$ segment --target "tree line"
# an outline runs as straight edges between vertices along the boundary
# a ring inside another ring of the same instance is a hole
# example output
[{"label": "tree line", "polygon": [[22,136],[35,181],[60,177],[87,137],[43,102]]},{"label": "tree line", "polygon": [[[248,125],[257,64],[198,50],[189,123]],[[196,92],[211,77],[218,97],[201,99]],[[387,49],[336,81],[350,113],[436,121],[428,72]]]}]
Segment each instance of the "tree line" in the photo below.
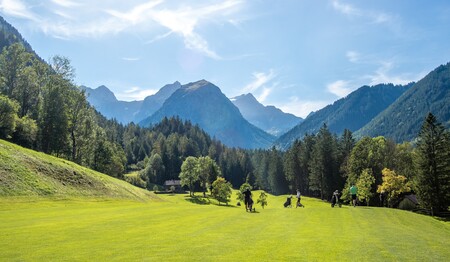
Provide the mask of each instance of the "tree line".
[{"label": "tree line", "polygon": [[198,126],[175,117],[166,118],[151,128],[144,128],[132,123],[123,126],[114,119],[108,120],[97,112],[87,102],[85,93],[74,82],[75,71],[67,58],[55,56],[47,64],[29,52],[20,44],[14,44],[4,48],[0,56],[0,138],[9,140],[20,145],[70,160],[82,165],[118,178],[123,178],[124,173],[131,170],[138,170],[143,183],[138,184],[149,189],[154,184],[161,185],[167,180],[182,178],[189,173],[183,171],[183,164],[187,161],[200,163],[199,179],[191,185],[192,191],[205,191],[218,177],[222,177],[236,189],[245,183],[274,194],[293,193],[298,188],[303,194],[329,200],[334,190],[342,190],[344,200],[352,183],[360,188],[360,199],[368,204],[378,204],[377,193],[388,192],[389,205],[395,205],[401,195],[410,192],[418,194],[424,206],[438,210],[447,210],[450,199],[450,144],[449,133],[431,113],[424,122],[421,132],[413,143],[397,144],[383,137],[364,137],[356,141],[348,129],[339,137],[331,133],[325,123],[317,134],[307,134],[303,139],[295,141],[287,151],[281,151],[273,147],[269,149],[248,150],[227,147],[207,134]]}]

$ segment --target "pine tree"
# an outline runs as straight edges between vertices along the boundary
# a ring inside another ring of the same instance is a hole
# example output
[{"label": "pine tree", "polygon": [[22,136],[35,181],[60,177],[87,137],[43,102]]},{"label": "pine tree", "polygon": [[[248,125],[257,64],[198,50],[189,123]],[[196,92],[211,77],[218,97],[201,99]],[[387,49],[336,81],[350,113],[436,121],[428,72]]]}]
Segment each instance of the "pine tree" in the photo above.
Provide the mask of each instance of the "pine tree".
[{"label": "pine tree", "polygon": [[419,133],[417,145],[417,166],[416,187],[423,206],[437,212],[447,210],[450,204],[450,135],[438,121],[433,114],[429,113]]}]

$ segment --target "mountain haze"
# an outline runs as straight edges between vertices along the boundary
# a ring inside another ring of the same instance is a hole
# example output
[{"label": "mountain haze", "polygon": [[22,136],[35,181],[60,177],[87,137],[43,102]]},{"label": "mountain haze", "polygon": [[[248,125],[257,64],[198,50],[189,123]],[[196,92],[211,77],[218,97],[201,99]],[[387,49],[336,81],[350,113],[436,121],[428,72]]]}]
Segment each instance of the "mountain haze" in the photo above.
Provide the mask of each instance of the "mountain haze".
[{"label": "mountain haze", "polygon": [[365,125],[390,105],[408,89],[413,85],[411,84],[405,86],[389,84],[380,84],[375,86],[364,86],[351,93],[346,97],[338,100],[332,104],[311,114],[301,123],[279,138],[275,143],[282,148],[288,148],[296,139],[300,139],[306,134],[316,134],[325,122],[331,132],[339,135],[346,129],[353,132],[359,129]]},{"label": "mountain haze", "polygon": [[159,109],[167,98],[176,90],[182,86],[177,80],[175,83],[166,85],[153,95],[148,96],[142,101],[118,101],[113,92],[103,85],[95,89],[87,87],[82,87],[86,92],[88,96],[87,99],[92,106],[93,106],[101,113],[109,119],[115,118],[120,122],[124,124],[132,122],[137,123],[150,116]]},{"label": "mountain haze", "polygon": [[221,91],[218,87],[207,81],[202,80],[197,82],[191,83],[184,85],[173,93],[164,103],[162,107],[150,117],[140,122],[140,125],[145,126],[153,125],[161,121],[164,117],[177,116],[185,120],[189,120],[193,123],[197,124],[213,137],[215,137],[228,146],[246,148],[268,148],[274,140],[274,137],[254,126],[244,119],[239,110]]},{"label": "mountain haze", "polygon": [[448,128],[450,125],[450,62],[445,65],[441,65],[415,84],[409,89],[396,101],[357,132],[354,135],[358,137],[365,136],[383,136],[390,138],[399,143],[414,140],[417,136],[426,117],[430,112],[435,115],[438,121],[442,123]]},{"label": "mountain haze", "polygon": [[230,99],[239,109],[244,118],[250,122],[250,123],[275,136],[279,136],[283,134],[301,122],[303,119],[292,114],[286,113],[277,108],[273,106],[265,106],[258,102],[256,98],[250,93],[248,94],[244,94]]},{"label": "mountain haze", "polygon": [[113,92],[109,90],[106,86],[103,85],[95,89],[90,89],[92,88],[82,86],[82,89],[86,90],[87,98],[88,102],[99,112],[106,117],[110,119],[115,118],[118,122],[123,123],[128,123],[134,121],[134,117],[140,109],[143,102],[141,101],[118,101]]}]

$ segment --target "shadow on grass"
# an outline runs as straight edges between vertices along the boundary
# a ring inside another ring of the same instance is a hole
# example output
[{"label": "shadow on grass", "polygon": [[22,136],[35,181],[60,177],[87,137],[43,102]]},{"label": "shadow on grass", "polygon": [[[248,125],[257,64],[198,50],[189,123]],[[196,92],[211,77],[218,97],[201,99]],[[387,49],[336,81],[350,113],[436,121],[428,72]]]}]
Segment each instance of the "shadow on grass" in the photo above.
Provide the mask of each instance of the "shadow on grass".
[{"label": "shadow on grass", "polygon": [[194,204],[203,205],[210,205],[211,203],[211,201],[207,198],[195,196],[186,196],[185,200]]}]

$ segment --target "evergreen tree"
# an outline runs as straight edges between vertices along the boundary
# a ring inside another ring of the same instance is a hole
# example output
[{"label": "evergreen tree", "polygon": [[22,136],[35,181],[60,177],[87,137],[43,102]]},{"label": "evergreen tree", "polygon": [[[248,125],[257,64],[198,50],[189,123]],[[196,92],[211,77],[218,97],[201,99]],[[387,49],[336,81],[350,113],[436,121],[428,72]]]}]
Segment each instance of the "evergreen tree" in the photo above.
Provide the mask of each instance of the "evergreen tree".
[{"label": "evergreen tree", "polygon": [[337,147],[336,140],[329,131],[326,125],[324,124],[317,135],[316,142],[313,148],[311,160],[309,164],[310,171],[309,180],[310,189],[319,192],[321,199],[325,199],[332,195],[335,185],[335,177],[338,176],[336,165],[336,153]]},{"label": "evergreen tree", "polygon": [[433,114],[429,113],[423,124],[418,137],[417,148],[417,169],[416,186],[421,202],[423,206],[437,212],[447,210],[450,204],[450,135],[438,121]]}]

